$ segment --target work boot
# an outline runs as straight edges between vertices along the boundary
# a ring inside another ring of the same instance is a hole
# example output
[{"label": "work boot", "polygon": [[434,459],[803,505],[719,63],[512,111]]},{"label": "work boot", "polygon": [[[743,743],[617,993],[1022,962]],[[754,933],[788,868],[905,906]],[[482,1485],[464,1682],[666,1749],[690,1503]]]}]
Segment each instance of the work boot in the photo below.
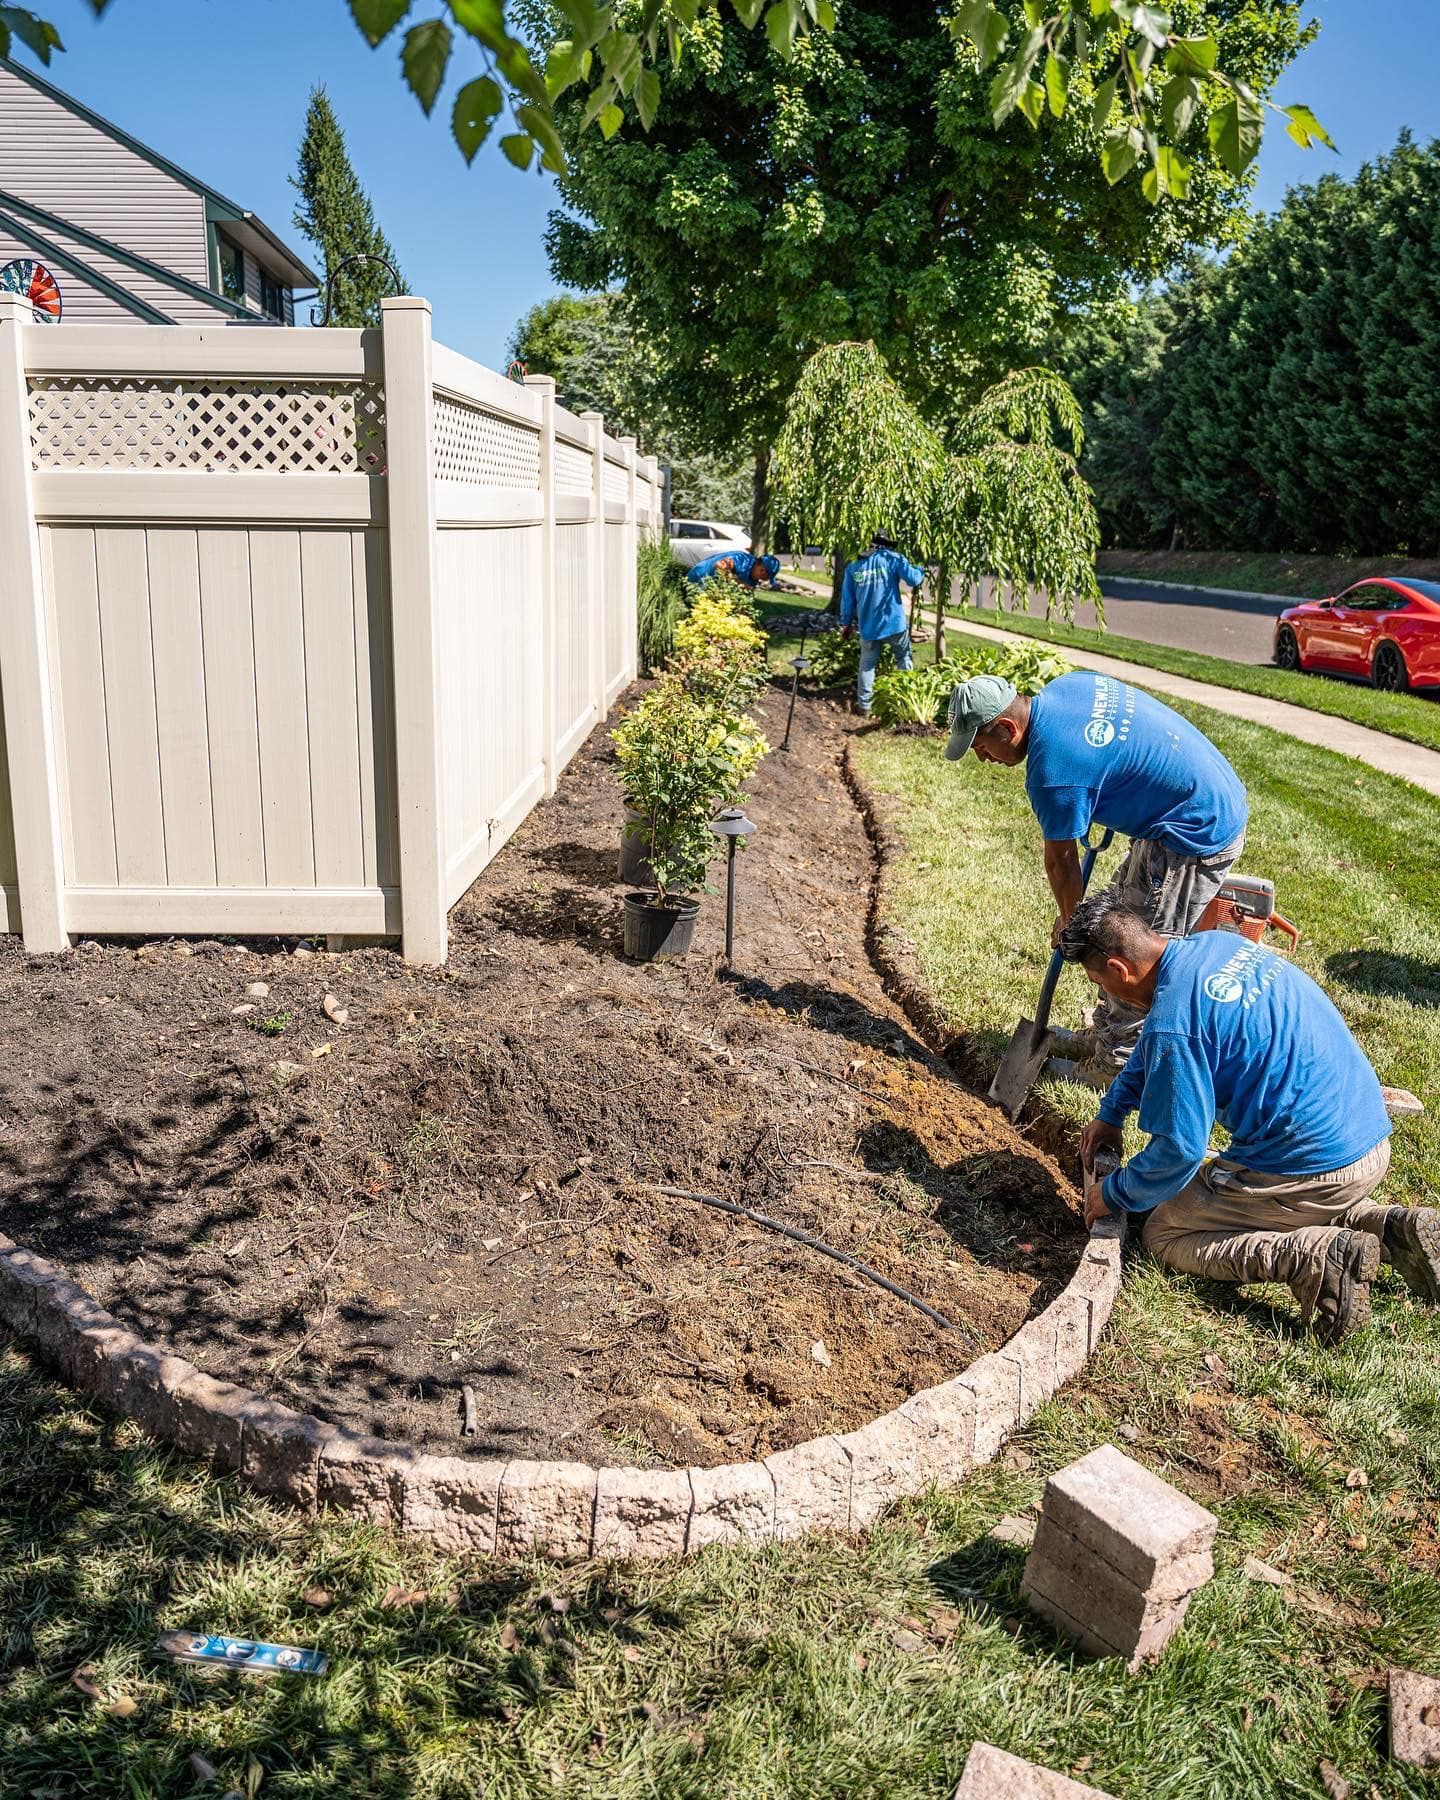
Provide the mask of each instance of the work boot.
[{"label": "work boot", "polygon": [[1440,1210],[1393,1206],[1388,1211],[1383,1234],[1383,1246],[1393,1266],[1414,1293],[1431,1304],[1440,1304]]},{"label": "work boot", "polygon": [[1102,1054],[1079,1061],[1067,1058],[1053,1057],[1045,1064],[1045,1073],[1054,1078],[1086,1086],[1103,1093],[1118,1074],[1122,1066],[1106,1058]]},{"label": "work boot", "polygon": [[1342,1229],[1328,1246],[1312,1318],[1317,1335],[1326,1346],[1336,1346],[1369,1322],[1371,1313],[1369,1287],[1380,1267],[1380,1240],[1371,1234]]},{"label": "work boot", "polygon": [[1100,1042],[1095,1031],[1090,1028],[1075,1030],[1062,1027],[1050,1027],[1048,1035],[1048,1047],[1052,1055],[1080,1062],[1093,1057],[1100,1051]]}]

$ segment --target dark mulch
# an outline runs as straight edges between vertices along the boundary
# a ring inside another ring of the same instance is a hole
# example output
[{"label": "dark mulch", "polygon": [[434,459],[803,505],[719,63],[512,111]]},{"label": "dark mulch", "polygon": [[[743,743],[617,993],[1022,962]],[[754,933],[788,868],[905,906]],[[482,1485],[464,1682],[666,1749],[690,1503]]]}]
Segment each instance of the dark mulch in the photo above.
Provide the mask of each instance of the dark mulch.
[{"label": "dark mulch", "polygon": [[[620,956],[619,799],[606,734],[599,733],[452,915],[452,960],[445,971],[410,970],[390,949],[301,954],[290,945],[88,943],[62,959],[28,961],[13,945],[0,958],[7,1049],[0,1078],[0,1228],[60,1262],[122,1318],[213,1371],[340,1422],[455,1452],[717,1464],[859,1424],[1003,1340],[1069,1276],[1079,1245],[1074,1193],[1055,1165],[926,1053],[882,989],[864,945],[872,853],[838,768],[847,722],[829,701],[801,699],[789,755],[770,755],[754,782],[750,812],[760,827],[741,863],[736,976],[717,971],[724,903],[706,900],[692,957],[681,965],[631,966]],[[690,1202],[656,1194],[652,1183],[715,1192],[798,1224],[864,1257],[961,1324],[955,1335],[814,1252]],[[460,1438],[461,1387],[477,1392],[480,1436]],[[770,693],[762,707],[777,742],[788,694]],[[350,1011],[338,1026],[321,1009],[327,991]]]}]

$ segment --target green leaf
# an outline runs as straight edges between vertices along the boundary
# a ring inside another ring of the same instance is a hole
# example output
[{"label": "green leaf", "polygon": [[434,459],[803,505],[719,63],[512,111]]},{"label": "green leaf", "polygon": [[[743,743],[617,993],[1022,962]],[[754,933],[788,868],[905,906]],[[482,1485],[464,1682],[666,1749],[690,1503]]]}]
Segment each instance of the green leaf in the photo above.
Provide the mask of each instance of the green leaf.
[{"label": "green leaf", "polygon": [[1165,191],[1181,201],[1186,197],[1192,176],[1191,162],[1178,150],[1171,146],[1161,145],[1157,153],[1156,166],[1160,173],[1160,181]]},{"label": "green leaf", "polygon": [[989,95],[993,122],[997,127],[1020,105],[1028,87],[1032,70],[1044,43],[1044,30],[1031,31],[1016,52],[1001,65],[990,86]]},{"label": "green leaf", "polygon": [[1046,105],[1046,89],[1043,84],[1032,80],[1027,82],[1018,99],[1018,107],[1033,127],[1037,127]]},{"label": "green leaf", "polygon": [[623,110],[612,102],[603,106],[598,113],[598,122],[603,137],[608,141],[615,135],[623,122]]},{"label": "green leaf", "polygon": [[1280,109],[1288,116],[1287,134],[1302,148],[1309,149],[1316,141],[1334,150],[1337,148],[1328,132],[1308,106],[1296,105]]},{"label": "green leaf", "polygon": [[1165,129],[1172,139],[1177,141],[1183,137],[1193,121],[1200,99],[1200,84],[1192,75],[1177,74],[1172,76],[1162,87],[1160,95],[1160,112]]},{"label": "green leaf", "polygon": [[522,170],[528,169],[532,160],[534,149],[533,139],[523,134],[508,134],[500,139],[500,147],[507,158],[513,165]]},{"label": "green leaf", "polygon": [[953,34],[972,43],[979,55],[982,69],[987,69],[995,59],[1009,36],[1009,22],[989,0],[963,0],[957,10],[952,27]]},{"label": "green leaf", "polygon": [[52,50],[65,49],[58,32],[52,24],[26,9],[3,5],[0,9],[0,37],[3,41],[0,54],[9,54],[9,36],[11,32],[46,66],[50,64]]},{"label": "green leaf", "polygon": [[1166,47],[1172,26],[1171,16],[1161,8],[1144,4],[1142,0],[1112,0],[1111,10],[1128,23],[1135,32],[1158,50]]},{"label": "green leaf", "polygon": [[799,21],[797,12],[789,0],[773,0],[765,14],[765,29],[772,51],[783,60],[788,60],[792,54]]},{"label": "green leaf", "polygon": [[443,20],[435,19],[412,28],[406,35],[402,51],[402,64],[406,80],[427,114],[431,111],[443,80],[451,51],[452,33],[449,26]]},{"label": "green leaf", "polygon": [[467,163],[471,162],[489,134],[494,118],[503,110],[504,96],[499,84],[488,76],[482,76],[466,84],[457,95],[452,116],[453,135]]},{"label": "green leaf", "polygon": [[1068,59],[1057,53],[1052,53],[1047,56],[1045,68],[1045,90],[1051,114],[1057,118],[1063,116],[1066,109],[1070,76],[1070,64]]},{"label": "green leaf", "polygon": [[748,28],[752,28],[759,19],[764,7],[764,0],[733,0],[734,9],[743,24]]},{"label": "green leaf", "polygon": [[567,166],[565,150],[553,118],[549,111],[536,104],[522,104],[516,111],[517,122],[542,149],[542,165],[555,173],[564,173]]},{"label": "green leaf", "polygon": [[1218,45],[1213,37],[1208,36],[1200,38],[1171,38],[1166,58],[1166,67],[1173,72],[1209,73],[1215,69],[1218,58]]},{"label": "green leaf", "polygon": [[1097,89],[1092,107],[1091,120],[1093,128],[1097,131],[1104,130],[1108,124],[1115,100],[1119,78],[1118,73],[1107,80]]},{"label": "green leaf", "polygon": [[353,19],[372,48],[378,45],[395,27],[410,9],[411,0],[348,0]]},{"label": "green leaf", "polygon": [[1132,129],[1122,128],[1108,135],[1102,150],[1102,168],[1108,183],[1113,186],[1131,171],[1137,160],[1138,148],[1134,140],[1135,134]]},{"label": "green leaf", "polygon": [[1224,167],[1236,176],[1242,175],[1258,151],[1262,135],[1263,116],[1259,104],[1247,93],[1237,91],[1230,100],[1211,114],[1208,130],[1212,147]]},{"label": "green leaf", "polygon": [[457,24],[467,33],[491,49],[498,49],[513,40],[507,30],[503,0],[449,0],[450,10]]},{"label": "green leaf", "polygon": [[822,30],[828,32],[833,32],[835,28],[836,18],[834,7],[830,0],[815,0],[814,15],[817,26]]},{"label": "green leaf", "polygon": [[647,68],[642,72],[636,85],[634,98],[642,126],[648,132],[653,124],[657,113],[661,96],[661,87],[659,75],[653,68]]}]

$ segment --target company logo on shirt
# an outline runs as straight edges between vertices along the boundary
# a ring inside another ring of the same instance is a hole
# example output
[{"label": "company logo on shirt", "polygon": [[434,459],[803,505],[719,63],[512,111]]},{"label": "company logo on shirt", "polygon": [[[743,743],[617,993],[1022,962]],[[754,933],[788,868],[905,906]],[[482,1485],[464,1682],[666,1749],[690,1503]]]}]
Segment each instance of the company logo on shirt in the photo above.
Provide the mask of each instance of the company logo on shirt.
[{"label": "company logo on shirt", "polygon": [[1279,975],[1280,962],[1271,952],[1243,940],[1241,945],[1220,968],[1211,974],[1204,983],[1204,994],[1219,1004],[1229,1005],[1242,1000],[1248,1009]]},{"label": "company logo on shirt", "polygon": [[1083,729],[1084,740],[1092,748],[1105,749],[1118,738],[1122,743],[1128,738],[1135,706],[1135,689],[1117,683],[1109,677],[1096,675],[1091,715]]}]

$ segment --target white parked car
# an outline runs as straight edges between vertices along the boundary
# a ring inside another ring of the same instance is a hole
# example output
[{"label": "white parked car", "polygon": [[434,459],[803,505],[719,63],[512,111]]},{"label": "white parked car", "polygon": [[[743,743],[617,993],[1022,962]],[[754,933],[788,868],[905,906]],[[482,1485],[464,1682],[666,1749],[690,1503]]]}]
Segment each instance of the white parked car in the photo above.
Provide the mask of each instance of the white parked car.
[{"label": "white parked car", "polygon": [[671,518],[670,548],[677,559],[687,567],[692,567],[711,556],[734,550],[750,550],[751,536],[738,524]]}]

